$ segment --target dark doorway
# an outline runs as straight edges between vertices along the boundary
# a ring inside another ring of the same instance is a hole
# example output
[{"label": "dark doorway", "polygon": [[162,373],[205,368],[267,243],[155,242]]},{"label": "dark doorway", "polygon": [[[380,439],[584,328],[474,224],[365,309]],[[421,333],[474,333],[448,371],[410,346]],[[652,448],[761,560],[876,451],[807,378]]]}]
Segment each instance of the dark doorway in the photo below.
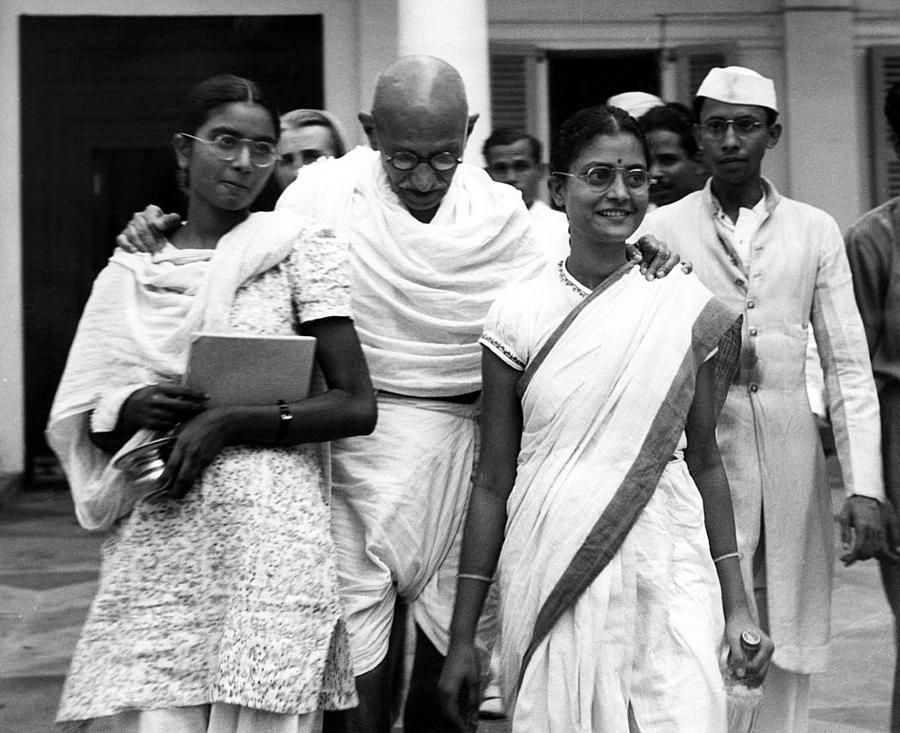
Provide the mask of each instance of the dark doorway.
[{"label": "dark doorway", "polygon": [[612,95],[627,91],[642,91],[658,95],[660,89],[658,52],[611,51],[607,52],[548,52],[548,60],[550,116],[551,131],[555,132],[564,120],[579,109],[603,103]]},{"label": "dark doorway", "polygon": [[181,203],[174,185],[174,161],[169,148],[179,100],[193,84],[214,73],[231,72],[255,79],[282,110],[323,106],[322,20],[320,15],[289,16],[109,17],[22,16],[20,23],[22,83],[23,255],[26,439],[26,471],[50,462],[43,432],[53,395],[81,312],[93,280],[111,252],[115,235],[133,213],[151,202],[176,210]]}]

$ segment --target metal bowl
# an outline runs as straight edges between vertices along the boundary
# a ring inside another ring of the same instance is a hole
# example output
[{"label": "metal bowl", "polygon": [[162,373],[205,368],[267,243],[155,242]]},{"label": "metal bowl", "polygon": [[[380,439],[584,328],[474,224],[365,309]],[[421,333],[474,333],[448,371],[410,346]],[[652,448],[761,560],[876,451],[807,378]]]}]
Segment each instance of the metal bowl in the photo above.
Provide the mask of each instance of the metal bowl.
[{"label": "metal bowl", "polygon": [[172,436],[166,436],[143,444],[118,457],[113,464],[114,468],[121,470],[131,478],[137,488],[150,492],[159,488],[158,481],[163,472],[167,458],[176,439]]}]

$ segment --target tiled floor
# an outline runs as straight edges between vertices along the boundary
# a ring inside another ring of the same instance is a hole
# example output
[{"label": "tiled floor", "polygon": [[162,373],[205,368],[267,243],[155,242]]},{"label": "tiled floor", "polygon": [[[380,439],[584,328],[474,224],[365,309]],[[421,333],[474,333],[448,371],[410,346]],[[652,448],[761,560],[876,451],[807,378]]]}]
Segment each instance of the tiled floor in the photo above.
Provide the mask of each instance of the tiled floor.
[{"label": "tiled floor", "polygon": [[[46,490],[26,493],[0,516],[0,733],[42,733],[52,730],[52,721],[68,660],[95,586],[101,537],[83,532],[75,521],[66,492]],[[883,599],[875,564],[868,562],[849,568],[837,567],[834,598],[834,655],[828,672],[814,676],[811,693],[811,733],[857,733],[886,730],[893,654],[890,614]],[[508,727],[504,723],[483,724],[482,733],[504,733]]]}]

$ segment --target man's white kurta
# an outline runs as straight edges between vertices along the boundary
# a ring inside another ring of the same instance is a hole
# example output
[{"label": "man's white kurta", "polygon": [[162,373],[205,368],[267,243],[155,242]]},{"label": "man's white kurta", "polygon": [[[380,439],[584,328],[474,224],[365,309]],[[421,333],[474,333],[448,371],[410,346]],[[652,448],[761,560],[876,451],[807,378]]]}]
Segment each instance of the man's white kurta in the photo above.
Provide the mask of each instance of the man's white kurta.
[{"label": "man's white kurta", "polygon": [[814,331],[824,369],[829,410],[846,491],[883,500],[878,406],[862,324],[854,300],[850,273],[838,225],[826,212],[782,196],[766,181],[766,199],[762,221],[750,240],[747,262],[717,232],[714,220],[718,207],[709,186],[647,216],[641,231],[656,235],[692,264],[703,283],[744,316],[741,366],[719,420],[718,438],[732,492],[747,595],[752,600],[752,559],[764,526],[770,629],[775,646],[774,662],[785,669],[808,673],[824,669],[829,643],[833,553],[833,515],[821,448],[806,392],[804,366],[810,324]]}]

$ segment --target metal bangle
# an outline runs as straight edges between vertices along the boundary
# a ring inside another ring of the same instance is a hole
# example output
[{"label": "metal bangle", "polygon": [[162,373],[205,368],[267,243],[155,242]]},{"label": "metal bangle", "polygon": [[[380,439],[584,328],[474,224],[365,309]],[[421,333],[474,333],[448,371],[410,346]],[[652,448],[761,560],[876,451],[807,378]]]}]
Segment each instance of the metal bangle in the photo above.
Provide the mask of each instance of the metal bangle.
[{"label": "metal bangle", "polygon": [[742,559],[742,553],[735,551],[733,552],[725,553],[713,559],[714,564],[716,564],[723,560],[731,558],[735,558]]},{"label": "metal bangle", "polygon": [[470,579],[489,584],[493,583],[493,578],[488,576],[478,574],[468,573],[458,573],[457,576],[458,579]]},{"label": "metal bangle", "polygon": [[278,400],[277,405],[279,409],[279,424],[276,439],[276,443],[282,443],[287,436],[293,417],[289,407],[284,400]]}]

